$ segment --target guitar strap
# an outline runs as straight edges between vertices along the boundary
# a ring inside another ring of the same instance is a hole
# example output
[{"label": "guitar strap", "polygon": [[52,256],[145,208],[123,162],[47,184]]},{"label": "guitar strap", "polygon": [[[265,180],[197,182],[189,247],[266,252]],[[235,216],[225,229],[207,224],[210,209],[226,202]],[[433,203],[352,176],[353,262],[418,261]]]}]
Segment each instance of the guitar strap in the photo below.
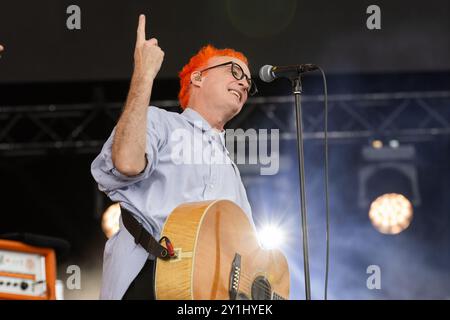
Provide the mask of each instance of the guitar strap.
[{"label": "guitar strap", "polygon": [[165,236],[161,240],[165,239],[168,248],[166,248],[159,243],[133,216],[131,212],[126,209],[121,207],[122,220],[125,227],[128,231],[134,238],[136,244],[140,244],[145,250],[156,257],[161,259],[166,260],[173,258],[174,256],[173,250],[169,240]]}]

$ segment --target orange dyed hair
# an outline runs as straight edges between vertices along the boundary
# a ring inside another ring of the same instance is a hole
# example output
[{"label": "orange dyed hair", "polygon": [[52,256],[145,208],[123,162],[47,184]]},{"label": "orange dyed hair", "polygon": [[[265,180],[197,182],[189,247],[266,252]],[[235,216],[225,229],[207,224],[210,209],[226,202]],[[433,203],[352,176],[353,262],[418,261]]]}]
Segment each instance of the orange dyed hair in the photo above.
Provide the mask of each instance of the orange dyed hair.
[{"label": "orange dyed hair", "polygon": [[190,95],[190,84],[191,82],[190,77],[193,72],[198,70],[207,65],[208,61],[212,58],[218,56],[228,56],[236,58],[241,60],[248,65],[248,61],[244,54],[240,52],[228,48],[222,49],[218,49],[213,46],[209,44],[200,49],[197,54],[193,56],[190,60],[182,69],[179,73],[180,83],[180,90],[178,96],[181,107],[185,109],[189,101]]}]

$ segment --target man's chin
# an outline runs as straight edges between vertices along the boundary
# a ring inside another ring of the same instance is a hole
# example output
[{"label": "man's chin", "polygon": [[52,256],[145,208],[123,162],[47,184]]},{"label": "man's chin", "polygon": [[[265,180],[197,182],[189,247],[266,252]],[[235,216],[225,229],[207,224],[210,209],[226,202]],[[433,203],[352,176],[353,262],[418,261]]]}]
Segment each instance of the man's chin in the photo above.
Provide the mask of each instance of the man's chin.
[{"label": "man's chin", "polygon": [[240,105],[235,104],[231,106],[230,107],[230,113],[231,117],[230,119],[237,115],[242,109],[242,105],[238,104]]},{"label": "man's chin", "polygon": [[226,112],[224,115],[224,116],[227,122],[228,121],[235,117],[242,109],[242,105],[237,103],[228,103],[226,104],[221,106],[220,109],[223,110],[221,111],[226,110]]}]

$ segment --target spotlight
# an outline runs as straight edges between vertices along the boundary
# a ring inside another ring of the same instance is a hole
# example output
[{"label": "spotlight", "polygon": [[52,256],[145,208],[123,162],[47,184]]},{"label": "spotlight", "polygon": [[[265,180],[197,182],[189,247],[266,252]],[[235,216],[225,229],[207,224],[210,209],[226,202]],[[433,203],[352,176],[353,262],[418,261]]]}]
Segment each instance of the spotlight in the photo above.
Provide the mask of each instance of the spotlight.
[{"label": "spotlight", "polygon": [[374,227],[380,232],[386,234],[397,234],[403,231],[410,225],[413,215],[413,208],[411,202],[401,194],[391,193],[389,194],[385,194],[375,199],[370,206],[369,217]]},{"label": "spotlight", "polygon": [[372,148],[377,149],[381,149],[383,146],[383,142],[380,140],[373,140],[372,143]]},{"label": "spotlight", "polygon": [[367,211],[372,201],[381,195],[391,193],[402,194],[411,201],[414,206],[420,206],[421,200],[419,188],[418,171],[415,162],[416,154],[415,147],[411,145],[400,145],[398,141],[392,140],[389,146],[377,149],[372,147],[363,147],[362,152],[362,161],[358,171],[358,203],[360,207]]},{"label": "spotlight", "polygon": [[108,238],[112,237],[119,229],[119,221],[121,212],[119,203],[115,203],[107,208],[103,214],[102,219],[101,226],[102,224],[102,229],[106,236]]},{"label": "spotlight", "polygon": [[264,249],[275,249],[280,247],[284,240],[284,235],[281,229],[278,227],[274,225],[267,225],[263,227],[262,227],[260,231],[258,233],[258,238],[260,243]]},{"label": "spotlight", "polygon": [[399,141],[394,139],[389,141],[389,146],[392,148],[398,148],[400,145]]}]

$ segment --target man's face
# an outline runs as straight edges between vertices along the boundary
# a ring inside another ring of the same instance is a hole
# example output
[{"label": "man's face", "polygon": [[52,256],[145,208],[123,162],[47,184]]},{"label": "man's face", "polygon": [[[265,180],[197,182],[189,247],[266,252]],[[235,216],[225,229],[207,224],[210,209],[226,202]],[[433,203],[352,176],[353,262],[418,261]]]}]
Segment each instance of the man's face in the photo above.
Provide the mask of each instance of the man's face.
[{"label": "man's face", "polygon": [[[207,70],[202,73],[202,86],[203,96],[221,111],[225,112],[230,118],[239,113],[241,109],[248,97],[249,85],[245,76],[242,80],[237,80],[232,73],[232,65],[228,64]],[[226,56],[212,57],[203,69],[231,61],[233,61],[241,67],[247,77],[250,78],[250,72],[247,65],[239,59]]]}]

